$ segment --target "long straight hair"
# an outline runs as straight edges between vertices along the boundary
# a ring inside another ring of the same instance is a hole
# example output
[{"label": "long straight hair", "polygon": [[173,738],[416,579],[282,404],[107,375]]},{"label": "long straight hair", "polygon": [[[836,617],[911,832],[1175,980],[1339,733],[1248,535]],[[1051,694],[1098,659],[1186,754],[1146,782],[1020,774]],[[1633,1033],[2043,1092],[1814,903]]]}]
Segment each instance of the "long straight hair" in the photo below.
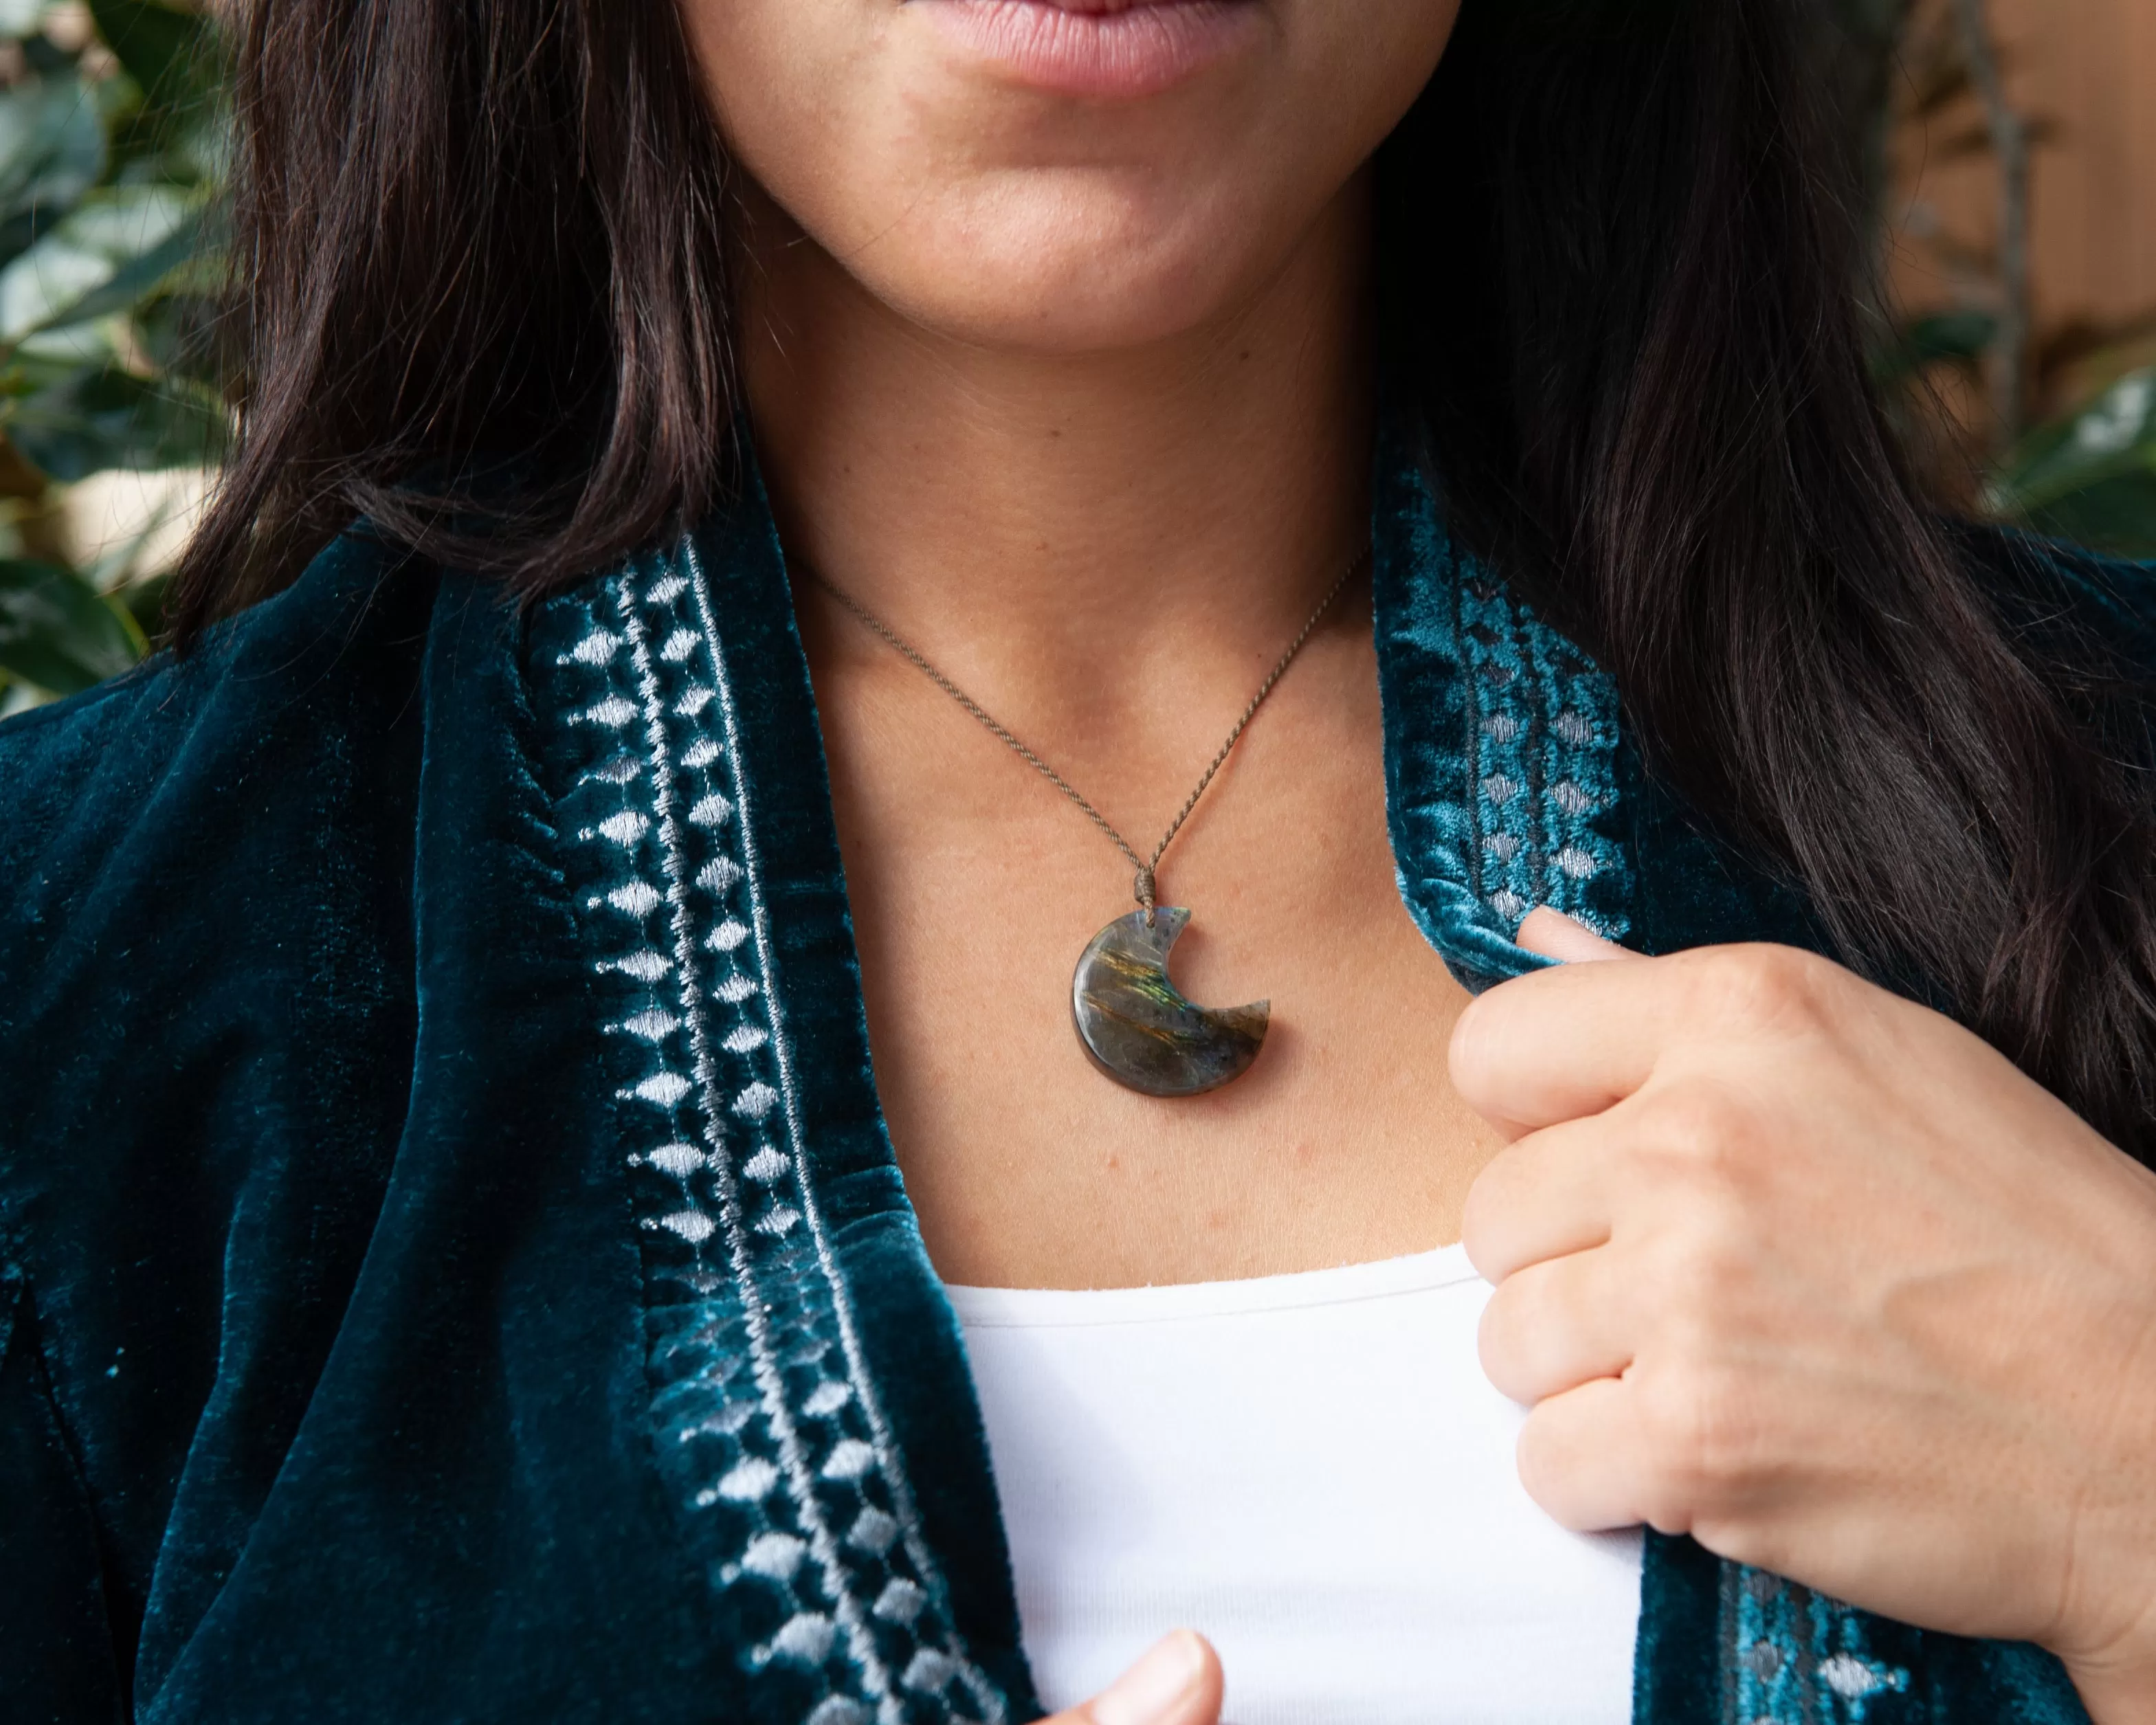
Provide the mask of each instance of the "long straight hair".
[{"label": "long straight hair", "polygon": [[[2147,737],[2140,692],[2106,693],[2094,646],[2022,627],[2060,609],[2041,559],[1940,522],[1917,497],[1871,393],[1856,311],[1860,249],[1815,85],[1819,0],[1471,0],[1431,85],[1378,161],[1383,307],[1466,532],[1612,674],[1650,759],[1720,830],[1799,886],[1851,963],[1923,988],[2133,1153],[2156,1158],[2156,808],[2125,744]],[[284,583],[352,516],[531,595],[690,524],[724,495],[733,473],[727,164],[675,7],[595,0],[255,0],[237,44],[234,338],[242,428],[220,491],[179,575],[173,614],[179,641]]]}]

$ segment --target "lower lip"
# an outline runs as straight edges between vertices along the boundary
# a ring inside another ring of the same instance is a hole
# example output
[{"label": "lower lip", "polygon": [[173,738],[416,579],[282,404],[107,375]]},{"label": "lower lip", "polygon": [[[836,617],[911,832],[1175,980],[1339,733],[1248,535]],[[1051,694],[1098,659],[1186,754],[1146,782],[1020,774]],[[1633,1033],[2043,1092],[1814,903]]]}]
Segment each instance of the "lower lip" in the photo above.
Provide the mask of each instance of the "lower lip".
[{"label": "lower lip", "polygon": [[1134,99],[1166,90],[1233,54],[1249,42],[1255,21],[1254,0],[1079,0],[1065,5],[1052,0],[907,0],[971,55],[1014,82],[1045,92],[1104,100]]}]

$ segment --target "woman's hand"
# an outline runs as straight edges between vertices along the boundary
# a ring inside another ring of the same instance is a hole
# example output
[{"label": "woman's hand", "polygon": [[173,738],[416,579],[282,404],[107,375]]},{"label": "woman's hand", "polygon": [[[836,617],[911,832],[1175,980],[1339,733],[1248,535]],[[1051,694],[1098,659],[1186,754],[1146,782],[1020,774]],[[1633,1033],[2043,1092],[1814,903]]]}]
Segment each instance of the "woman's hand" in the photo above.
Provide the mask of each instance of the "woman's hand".
[{"label": "woman's hand", "polygon": [[1221,1668],[1215,1652],[1204,1639],[1186,1629],[1170,1633],[1150,1649],[1106,1691],[1086,1703],[1042,1722],[1042,1725],[1217,1725],[1224,1688]]},{"label": "woman's hand", "polygon": [[1450,1050],[1459,1093],[1514,1141],[1481,1176],[1466,1207],[1466,1245],[1495,1291],[1481,1328],[1481,1358],[1495,1385],[1532,1408],[1518,1448],[1524,1485],[1558,1521],[1581,1530],[1645,1522],[1880,1613],[1947,1631],[2040,1640],[2064,1658],[2099,1719],[2156,1721],[2156,1181],[1976,1037],[1819,957],[1761,945],[1638,959],[1547,911],[1535,913],[1522,940],[1553,957],[1628,958],[1539,972],[1490,991],[1461,1017]]}]

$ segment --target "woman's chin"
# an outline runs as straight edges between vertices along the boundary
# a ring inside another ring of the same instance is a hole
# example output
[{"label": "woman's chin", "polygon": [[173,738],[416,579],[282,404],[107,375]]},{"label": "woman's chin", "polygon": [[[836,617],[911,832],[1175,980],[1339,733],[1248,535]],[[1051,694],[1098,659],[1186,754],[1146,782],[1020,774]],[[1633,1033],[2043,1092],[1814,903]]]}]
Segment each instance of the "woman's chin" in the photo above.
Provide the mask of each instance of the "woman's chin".
[{"label": "woman's chin", "polygon": [[815,186],[767,187],[749,178],[742,207],[753,220],[747,239],[767,303],[834,310],[844,296],[860,292],[922,333],[976,347],[1051,356],[1139,349],[1218,324],[1278,275],[1302,218],[1282,238],[1266,210],[1208,182],[1177,187],[1166,169],[1153,173],[996,173],[896,183],[877,206],[906,210],[900,221],[870,223],[858,209],[829,208]]},{"label": "woman's chin", "polygon": [[973,347],[1042,356],[1101,354],[1142,348],[1188,334],[1228,316],[1248,292],[1240,272],[1217,246],[1208,254],[1132,259],[1125,268],[1095,250],[1065,256],[1023,258],[1005,269],[975,251],[962,278],[924,259],[919,270],[863,268],[857,277],[879,299],[923,330]]}]

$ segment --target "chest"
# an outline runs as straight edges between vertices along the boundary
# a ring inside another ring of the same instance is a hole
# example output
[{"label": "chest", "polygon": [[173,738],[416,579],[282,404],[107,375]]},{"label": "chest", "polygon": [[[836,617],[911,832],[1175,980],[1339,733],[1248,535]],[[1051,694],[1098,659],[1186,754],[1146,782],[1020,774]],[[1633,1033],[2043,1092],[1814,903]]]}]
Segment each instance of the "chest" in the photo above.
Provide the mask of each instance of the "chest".
[{"label": "chest", "polygon": [[[57,880],[162,881],[157,892],[94,893],[102,987],[15,1001],[61,1033],[8,1068],[9,1119],[24,1120],[9,1198],[35,1209],[12,1310],[72,1394],[33,1399],[22,1432],[79,1430],[50,1463],[86,1497],[67,1575],[105,1573],[134,1624],[154,1587],[137,1705],[166,1722],[441,1717],[937,1722],[1028,1717],[1034,1697],[987,1440],[956,1317],[914,1226],[920,1163],[896,1178],[863,1030],[854,932],[887,938],[841,875],[815,713],[769,523],[754,511],[515,619],[449,589],[423,629],[426,680],[382,695],[424,732],[388,757],[362,725],[326,729],[320,701],[364,635],[415,627],[336,570],[228,680],[251,741],[262,715],[306,714],[307,748],[266,781],[189,720],[191,768],[167,783],[155,814],[51,862]],[[1511,901],[1551,896],[1647,948],[1803,934],[1620,762],[1611,709],[1555,644],[1488,598],[1401,483],[1382,493],[1378,639],[1394,905],[1465,975],[1505,975]],[[2081,1717],[2049,1656],[1889,1625],[1670,1538],[1645,1542],[1634,1717],[1658,1725],[1878,1725]],[[382,944],[322,952],[305,857],[382,911]],[[326,826],[319,768],[346,752],[416,800]],[[1202,942],[1181,975],[1200,998],[1277,997],[1288,1070],[1295,978],[1268,962],[1216,978]],[[346,1058],[319,995],[376,1001],[385,984],[422,1009]],[[200,834],[240,831],[270,869],[259,891],[206,864]],[[1414,1001],[1401,977],[1358,948],[1372,1037]],[[154,983],[142,961],[161,945],[181,976],[215,965],[248,983],[219,999]],[[248,941],[320,961],[285,994],[233,959]],[[1122,908],[1124,884],[1087,865],[1072,942]],[[1200,935],[1240,928],[1233,893],[1192,873]],[[1322,841],[1323,824],[1250,838],[1259,857]],[[235,825],[232,784],[285,788]],[[1075,949],[1060,932],[1041,999],[1059,998]],[[1014,1128],[1030,1129],[1032,1087],[1003,1091]],[[272,849],[264,807],[300,823]],[[279,1060],[233,1064],[267,1037]]]},{"label": "chest", "polygon": [[[1118,1086],[1086,1060],[1071,1022],[1071,969],[1093,934],[1129,908],[1128,863],[1065,796],[904,665],[835,650],[818,654],[817,690],[860,955],[878,1092],[932,1257],[947,1280],[1010,1287],[1085,1287],[1228,1280],[1404,1255],[1456,1240],[1465,1193],[1497,1141],[1451,1092],[1445,1042],[1468,997],[1414,925],[1399,891],[1387,825],[1383,723],[1368,616],[1315,642],[1251,726],[1162,863],[1161,892],[1194,914],[1173,955],[1173,981],[1192,999],[1218,1007],[1268,999],[1270,1024],[1257,1062],[1233,1084],[1198,1097],[1158,1099]],[[1119,775],[1104,757],[1089,786],[1146,849],[1205,756],[1194,741],[1194,763],[1165,748],[1158,770]]]}]

